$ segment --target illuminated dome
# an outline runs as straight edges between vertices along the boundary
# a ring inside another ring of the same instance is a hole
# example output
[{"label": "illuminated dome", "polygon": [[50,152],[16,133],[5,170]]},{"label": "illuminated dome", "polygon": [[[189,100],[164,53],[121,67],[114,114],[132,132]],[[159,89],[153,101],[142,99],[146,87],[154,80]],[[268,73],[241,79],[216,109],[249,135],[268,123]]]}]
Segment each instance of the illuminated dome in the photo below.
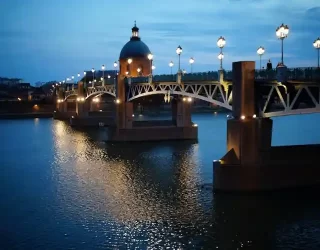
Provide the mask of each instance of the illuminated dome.
[{"label": "illuminated dome", "polygon": [[139,36],[139,29],[136,25],[136,22],[134,26],[132,29],[132,36],[130,39],[130,41],[125,44],[120,53],[120,59],[134,58],[137,57],[147,57],[147,55],[151,53],[147,45],[143,42],[141,40]]}]

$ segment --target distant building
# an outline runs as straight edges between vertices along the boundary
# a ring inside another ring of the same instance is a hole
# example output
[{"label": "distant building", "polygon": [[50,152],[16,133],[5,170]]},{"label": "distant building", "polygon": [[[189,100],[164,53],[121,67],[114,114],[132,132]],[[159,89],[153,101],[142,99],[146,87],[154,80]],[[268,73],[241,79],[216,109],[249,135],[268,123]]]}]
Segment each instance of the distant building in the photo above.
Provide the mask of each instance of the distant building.
[{"label": "distant building", "polygon": [[36,87],[31,94],[31,100],[43,100],[45,99],[47,95],[41,87]]},{"label": "distant building", "polygon": [[2,102],[4,100],[31,100],[31,94],[33,91],[34,87],[31,86],[30,83],[18,83],[12,84],[4,84],[0,85],[1,98]]},{"label": "distant building", "polygon": [[42,82],[36,82],[35,85],[35,87],[40,87],[46,83]]},{"label": "distant building", "polygon": [[11,86],[19,84],[23,82],[23,80],[19,78],[12,78],[0,77],[0,84]]}]

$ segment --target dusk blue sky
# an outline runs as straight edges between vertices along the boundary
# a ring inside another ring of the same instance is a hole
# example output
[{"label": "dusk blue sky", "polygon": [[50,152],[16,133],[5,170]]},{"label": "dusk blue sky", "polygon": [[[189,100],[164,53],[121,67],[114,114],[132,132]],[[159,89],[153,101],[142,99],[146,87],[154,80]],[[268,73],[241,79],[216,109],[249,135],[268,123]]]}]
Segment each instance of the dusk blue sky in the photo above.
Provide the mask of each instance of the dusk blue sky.
[{"label": "dusk blue sky", "polygon": [[0,77],[20,77],[29,82],[56,80],[62,80],[92,67],[99,69],[103,63],[110,70],[114,61],[118,59],[121,48],[129,40],[134,20],[137,20],[141,38],[147,44],[154,55],[155,73],[170,73],[168,63],[173,60],[177,71],[177,56],[174,51],[179,44],[184,50],[181,59],[182,67],[189,71],[190,67],[188,61],[191,56],[195,58],[194,71],[202,71],[217,70],[219,66],[217,56],[219,52],[216,43],[219,36],[224,36],[226,40],[224,68],[231,69],[232,61],[249,60],[256,60],[259,68],[257,49],[260,45],[265,47],[266,53],[263,59],[263,66],[270,57],[274,65],[280,61],[281,45],[275,34],[276,28],[283,22],[290,27],[289,37],[285,41],[284,61],[288,67],[316,66],[317,61],[316,52],[312,45],[313,41],[320,35],[320,0],[312,0],[180,0],[124,0],[120,1],[102,0],[0,0]]}]

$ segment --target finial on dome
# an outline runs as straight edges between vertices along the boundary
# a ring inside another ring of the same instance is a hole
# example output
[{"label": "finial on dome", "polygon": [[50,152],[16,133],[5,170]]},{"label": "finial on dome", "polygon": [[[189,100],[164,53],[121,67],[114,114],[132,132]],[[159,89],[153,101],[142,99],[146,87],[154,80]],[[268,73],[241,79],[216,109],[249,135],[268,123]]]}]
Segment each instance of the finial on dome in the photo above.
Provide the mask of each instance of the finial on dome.
[{"label": "finial on dome", "polygon": [[132,29],[132,35],[131,39],[139,39],[139,29],[136,25],[136,21],[134,21],[134,27]]}]

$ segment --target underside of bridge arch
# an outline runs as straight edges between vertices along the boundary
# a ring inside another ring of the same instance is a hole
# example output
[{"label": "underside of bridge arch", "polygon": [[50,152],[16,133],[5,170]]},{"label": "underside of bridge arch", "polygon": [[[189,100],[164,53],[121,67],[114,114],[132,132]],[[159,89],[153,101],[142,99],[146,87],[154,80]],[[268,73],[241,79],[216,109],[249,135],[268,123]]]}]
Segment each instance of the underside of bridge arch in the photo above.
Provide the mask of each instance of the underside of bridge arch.
[{"label": "underside of bridge arch", "polygon": [[[170,96],[174,96],[189,97],[207,102],[224,108],[229,110],[233,110],[232,109],[231,103],[226,100],[224,102],[224,98],[223,97],[219,97],[221,98],[221,102],[220,100],[211,99],[207,97],[199,95],[192,94],[187,92],[171,91],[154,91],[152,92],[148,92],[139,94],[128,98],[127,101],[135,101],[140,99],[144,99],[147,97],[158,95],[163,95],[163,97],[169,93],[170,93]],[[162,101],[161,102],[164,100],[161,96]],[[158,100],[159,100],[159,98],[155,98]]]},{"label": "underside of bridge arch", "polygon": [[107,92],[95,92],[90,94],[86,97],[86,100],[89,99],[100,96],[108,96],[113,98],[114,100],[115,96],[113,93]]},{"label": "underside of bridge arch", "polygon": [[[98,94],[93,94],[87,97],[86,100],[87,103],[90,103],[90,111],[95,112],[99,111],[100,112],[107,112],[111,114],[111,113],[115,112],[115,96],[114,96],[109,93],[96,93]],[[99,99],[96,101],[94,101],[95,98]]]},{"label": "underside of bridge arch", "polygon": [[71,112],[75,112],[76,110],[76,101],[77,95],[69,95],[71,96],[67,96],[64,101],[65,102],[63,102],[65,106],[66,104],[66,111]]}]

